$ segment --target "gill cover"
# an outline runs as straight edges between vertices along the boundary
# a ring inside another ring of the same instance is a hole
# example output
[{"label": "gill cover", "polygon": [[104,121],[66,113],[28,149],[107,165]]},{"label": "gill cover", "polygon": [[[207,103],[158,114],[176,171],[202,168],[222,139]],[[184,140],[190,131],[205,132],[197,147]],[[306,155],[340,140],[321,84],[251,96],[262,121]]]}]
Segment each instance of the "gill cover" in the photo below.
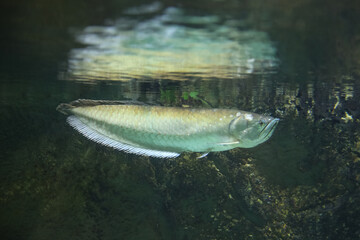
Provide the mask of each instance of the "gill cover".
[{"label": "gill cover", "polygon": [[242,117],[240,116],[238,116],[231,121],[229,125],[229,131],[230,135],[231,135],[237,139],[239,138],[239,133],[245,130],[248,126],[248,121]]}]

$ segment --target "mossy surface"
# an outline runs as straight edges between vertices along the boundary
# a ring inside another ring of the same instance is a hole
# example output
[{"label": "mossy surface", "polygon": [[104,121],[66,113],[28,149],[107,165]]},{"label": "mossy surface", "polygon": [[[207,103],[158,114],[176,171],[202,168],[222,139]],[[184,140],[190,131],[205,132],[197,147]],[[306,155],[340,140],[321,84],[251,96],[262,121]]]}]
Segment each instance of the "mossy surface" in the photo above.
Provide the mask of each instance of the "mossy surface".
[{"label": "mossy surface", "polygon": [[[329,238],[333,236],[359,237],[357,226],[359,210],[358,206],[360,137],[356,122],[353,129],[342,123],[325,126],[320,140],[315,136],[311,137],[311,141],[320,141],[321,148],[310,158],[300,158],[295,161],[296,166],[266,166],[263,154],[274,154],[266,148],[277,142],[276,135],[273,142],[263,149],[245,150],[237,149],[220,153],[211,153],[205,158],[197,159],[198,154],[186,153],[175,159],[156,159],[123,153],[101,146],[89,141],[67,127],[60,117],[53,118],[51,123],[33,115],[25,113],[21,116],[33,116],[35,130],[48,123],[48,129],[36,136],[27,133],[27,125],[22,127],[24,137],[6,151],[2,170],[1,199],[1,232],[10,239],[62,239],[66,238],[79,239],[217,239],[300,239]],[[272,175],[277,173],[271,168],[279,168],[278,177]],[[285,172],[293,168],[291,175]],[[273,161],[280,159],[273,155]],[[289,162],[293,154],[288,154]],[[316,158],[317,164],[311,164]]]}]

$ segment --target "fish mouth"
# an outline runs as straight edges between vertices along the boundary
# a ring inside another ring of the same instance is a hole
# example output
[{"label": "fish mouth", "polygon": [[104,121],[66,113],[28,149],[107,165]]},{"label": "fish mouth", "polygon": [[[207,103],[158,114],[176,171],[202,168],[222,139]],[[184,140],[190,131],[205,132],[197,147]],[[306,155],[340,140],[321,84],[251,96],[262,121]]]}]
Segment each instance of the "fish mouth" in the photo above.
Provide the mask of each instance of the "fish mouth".
[{"label": "fish mouth", "polygon": [[270,138],[273,132],[277,125],[280,120],[279,118],[274,118],[274,119],[267,123],[267,124],[261,131],[259,135],[264,139],[266,139]]}]

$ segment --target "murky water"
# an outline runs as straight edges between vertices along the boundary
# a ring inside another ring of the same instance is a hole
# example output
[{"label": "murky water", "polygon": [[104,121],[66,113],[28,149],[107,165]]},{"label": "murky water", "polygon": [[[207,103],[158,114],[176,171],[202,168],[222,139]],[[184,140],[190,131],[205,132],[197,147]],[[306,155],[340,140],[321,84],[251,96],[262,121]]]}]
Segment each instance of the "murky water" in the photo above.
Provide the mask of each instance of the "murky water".
[{"label": "murky water", "polygon": [[[300,3],[249,1],[211,1],[173,5],[165,1],[145,5],[140,2],[129,4],[113,2],[90,4],[81,2],[69,4],[65,1],[58,1],[52,5],[35,0],[21,5],[8,3],[3,14],[6,23],[1,41],[0,76],[0,141],[1,145],[0,164],[0,230],[5,239],[356,239],[360,237],[359,225],[360,137],[359,114],[360,26],[356,3],[348,4],[329,1],[323,9],[315,0]],[[133,100],[164,106],[234,108],[270,115],[282,119],[270,141],[251,149],[237,149],[211,154],[198,160],[196,154],[186,153],[175,159],[158,159],[124,153],[91,142],[68,126],[64,116],[55,110],[59,103],[80,99]]]}]

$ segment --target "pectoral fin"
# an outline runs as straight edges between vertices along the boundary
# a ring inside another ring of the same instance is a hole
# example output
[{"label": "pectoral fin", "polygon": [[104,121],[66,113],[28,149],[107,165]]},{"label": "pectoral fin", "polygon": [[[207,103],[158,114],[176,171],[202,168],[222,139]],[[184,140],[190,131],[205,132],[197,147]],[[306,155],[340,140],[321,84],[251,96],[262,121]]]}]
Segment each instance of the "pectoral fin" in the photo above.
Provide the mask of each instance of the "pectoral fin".
[{"label": "pectoral fin", "polygon": [[196,158],[198,159],[206,157],[209,153],[210,152],[207,152],[198,157]]}]

